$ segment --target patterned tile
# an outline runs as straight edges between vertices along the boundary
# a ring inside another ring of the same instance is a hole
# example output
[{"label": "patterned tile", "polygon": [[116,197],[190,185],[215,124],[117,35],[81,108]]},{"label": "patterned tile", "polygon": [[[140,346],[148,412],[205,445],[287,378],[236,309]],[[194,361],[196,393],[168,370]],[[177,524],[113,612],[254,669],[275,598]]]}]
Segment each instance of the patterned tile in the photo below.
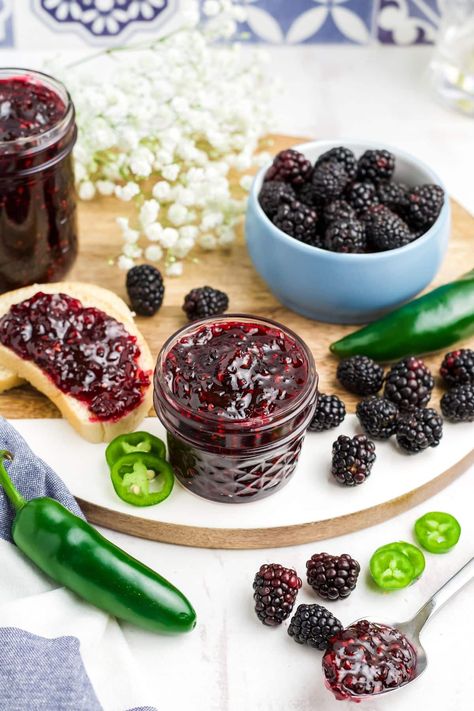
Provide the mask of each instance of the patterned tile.
[{"label": "patterned tile", "polygon": [[32,7],[37,16],[55,32],[65,30],[79,34],[90,43],[106,44],[115,41],[118,37],[122,40],[136,30],[154,30],[166,20],[170,13],[176,9],[176,0],[31,0]]},{"label": "patterned tile", "polygon": [[0,47],[10,47],[14,45],[13,24],[13,0],[0,0]]},{"label": "patterned tile", "polygon": [[244,0],[248,14],[248,19],[241,28],[248,41],[292,44],[301,43],[345,43],[366,44],[371,40],[374,6],[374,0]]},{"label": "patterned tile", "polygon": [[440,16],[440,5],[443,0],[379,0],[377,15],[377,35],[380,42],[384,43],[401,45],[430,44],[434,42]]}]

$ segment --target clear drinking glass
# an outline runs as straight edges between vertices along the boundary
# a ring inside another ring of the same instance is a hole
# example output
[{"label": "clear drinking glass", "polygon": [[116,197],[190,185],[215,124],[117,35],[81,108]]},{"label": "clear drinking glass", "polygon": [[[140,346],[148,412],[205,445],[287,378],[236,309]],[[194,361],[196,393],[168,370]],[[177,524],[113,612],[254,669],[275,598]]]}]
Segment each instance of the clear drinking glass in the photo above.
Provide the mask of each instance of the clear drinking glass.
[{"label": "clear drinking glass", "polygon": [[440,4],[441,12],[441,20],[438,38],[430,67],[433,84],[441,98],[454,108],[468,115],[474,116],[474,0],[441,0]]}]

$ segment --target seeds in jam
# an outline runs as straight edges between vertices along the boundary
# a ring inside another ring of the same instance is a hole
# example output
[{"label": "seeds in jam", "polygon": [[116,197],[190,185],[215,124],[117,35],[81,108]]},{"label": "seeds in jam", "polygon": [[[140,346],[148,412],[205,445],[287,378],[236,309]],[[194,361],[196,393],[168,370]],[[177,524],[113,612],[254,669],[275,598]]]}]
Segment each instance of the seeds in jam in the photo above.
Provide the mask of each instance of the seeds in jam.
[{"label": "seeds in jam", "polygon": [[47,294],[39,292],[30,298],[13,306],[0,320],[0,343],[13,351],[22,359],[32,361],[51,379],[58,389],[76,399],[87,404],[93,420],[114,421],[133,409],[142,401],[145,388],[150,384],[150,373],[143,371],[138,364],[140,353],[135,337],[128,333],[125,326],[98,309],[84,307],[79,300],[64,294]]},{"label": "seeds in jam", "polygon": [[416,653],[406,636],[396,629],[384,625],[362,620],[342,630],[331,638],[322,663],[327,685],[339,700],[361,696],[378,694],[390,689],[400,687],[413,679],[416,671]]},{"label": "seeds in jam", "polygon": [[247,420],[266,417],[283,408],[289,400],[294,399],[301,391],[307,380],[308,366],[305,356],[295,341],[276,327],[271,327],[245,322],[230,321],[202,326],[176,343],[167,354],[164,366],[166,383],[178,402],[186,409],[224,419]]},{"label": "seeds in jam", "polygon": [[19,76],[11,78],[0,80],[0,141],[10,141],[39,134],[49,129],[65,116],[66,110],[65,105],[58,94],[43,84],[28,77]]}]

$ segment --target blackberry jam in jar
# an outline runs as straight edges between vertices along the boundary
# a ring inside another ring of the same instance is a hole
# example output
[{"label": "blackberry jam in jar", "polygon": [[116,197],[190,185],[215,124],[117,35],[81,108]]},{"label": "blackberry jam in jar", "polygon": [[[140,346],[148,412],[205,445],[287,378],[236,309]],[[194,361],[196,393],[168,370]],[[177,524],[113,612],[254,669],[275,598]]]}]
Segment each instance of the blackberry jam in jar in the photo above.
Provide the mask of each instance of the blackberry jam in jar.
[{"label": "blackberry jam in jar", "polygon": [[167,430],[169,457],[177,478],[186,488],[203,497],[214,501],[238,503],[260,499],[278,490],[289,480],[296,466],[304,436],[315,409],[318,380],[312,355],[305,343],[295,334],[274,321],[251,316],[227,314],[223,317],[205,319],[182,328],[165,343],[159,355],[155,372],[154,404],[157,413]]},{"label": "blackberry jam in jar", "polygon": [[77,251],[77,235],[73,169],[71,152],[77,135],[74,107],[68,93],[63,85],[48,75],[24,69],[0,69],[0,293],[36,282],[49,282],[61,279],[73,264]]}]

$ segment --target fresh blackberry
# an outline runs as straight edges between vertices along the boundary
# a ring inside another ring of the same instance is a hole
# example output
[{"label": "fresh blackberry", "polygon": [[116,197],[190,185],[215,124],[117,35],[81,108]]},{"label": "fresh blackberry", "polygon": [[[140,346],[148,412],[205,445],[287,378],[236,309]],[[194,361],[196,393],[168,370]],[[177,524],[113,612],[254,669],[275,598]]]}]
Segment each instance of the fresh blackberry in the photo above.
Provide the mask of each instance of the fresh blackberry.
[{"label": "fresh blackberry", "polygon": [[132,267],[127,273],[126,280],[126,288],[130,301],[131,308],[136,314],[149,317],[154,315],[158,311],[162,304],[165,289],[162,276],[159,270],[153,266],[146,264]]},{"label": "fresh blackberry", "polygon": [[422,408],[429,402],[434,385],[434,380],[432,374],[426,366],[422,359],[412,356],[404,359],[392,366],[385,379],[385,383],[384,396],[396,404],[400,410],[405,410],[413,408]]},{"label": "fresh blackberry", "polygon": [[311,208],[315,209],[318,213],[323,207],[323,202],[316,194],[313,186],[311,182],[307,182],[300,186],[299,185],[296,195],[296,199],[300,202],[306,205]]},{"label": "fresh blackberry", "polygon": [[348,554],[343,554],[338,556],[334,556],[327,553],[320,553],[314,555],[306,562],[308,583],[318,595],[324,599],[335,600],[348,597],[355,588],[360,570],[360,564]]},{"label": "fresh blackberry", "polygon": [[361,434],[351,437],[341,434],[333,444],[332,449],[332,474],[340,484],[348,486],[354,486],[362,484],[370,475],[373,464],[376,458],[375,449],[375,444],[364,435]]},{"label": "fresh blackberry", "polygon": [[379,149],[377,150],[367,150],[359,159],[358,163],[357,178],[361,181],[370,181],[377,183],[390,180],[394,171],[395,165],[395,156],[387,150]]},{"label": "fresh blackberry", "polygon": [[295,200],[281,205],[272,221],[276,226],[287,234],[305,243],[311,244],[317,239],[317,221],[318,217],[316,211]]},{"label": "fresh blackberry", "polygon": [[382,182],[377,185],[377,192],[380,202],[394,212],[401,214],[408,204],[408,197],[409,187],[403,183],[393,182]]},{"label": "fresh blackberry", "polygon": [[370,395],[378,392],[382,387],[384,376],[384,372],[383,367],[367,356],[361,355],[356,355],[341,360],[338,365],[336,374],[337,378],[343,387],[350,392],[360,395]]},{"label": "fresh blackberry", "polygon": [[398,248],[404,246],[413,240],[413,236],[405,222],[400,217],[385,206],[381,205],[377,205],[372,207],[364,213],[363,220],[366,228],[367,240],[370,247],[376,251],[386,251]]},{"label": "fresh blackberry", "polygon": [[454,385],[469,383],[474,383],[474,351],[467,348],[453,351],[446,354],[440,368],[440,373],[445,381],[450,387]]},{"label": "fresh blackberry", "polygon": [[228,296],[223,292],[208,286],[203,286],[205,287],[192,289],[185,297],[184,301],[183,308],[189,320],[195,320],[221,314],[227,310],[229,303]]},{"label": "fresh blackberry", "polygon": [[399,414],[397,406],[391,401],[381,397],[373,396],[358,403],[356,407],[356,414],[360,423],[367,435],[376,439],[386,440],[392,436],[396,432],[397,419]]},{"label": "fresh blackberry", "polygon": [[323,214],[324,220],[327,225],[337,220],[351,220],[356,218],[356,213],[353,207],[345,201],[340,199],[336,199],[325,206],[323,210]]},{"label": "fresh blackberry", "polygon": [[316,168],[324,163],[331,162],[336,162],[342,164],[349,179],[354,179],[357,171],[357,162],[354,153],[346,147],[340,146],[341,147],[336,147],[329,150],[320,156],[317,160],[315,166]]},{"label": "fresh blackberry", "polygon": [[436,447],[439,443],[443,434],[443,421],[440,415],[433,408],[416,408],[401,415],[397,423],[396,438],[399,446],[408,453],[413,454],[417,453],[431,447]]},{"label": "fresh blackberry", "polygon": [[324,244],[325,248],[333,252],[346,253],[360,253],[364,251],[367,245],[364,226],[358,219],[338,219],[330,224],[325,231]]},{"label": "fresh blackberry", "polygon": [[332,613],[322,606],[317,604],[300,604],[297,609],[289,624],[288,633],[298,644],[307,645],[313,648],[323,651],[326,649],[328,642],[334,635],[343,629],[342,624]]},{"label": "fresh blackberry", "polygon": [[319,164],[314,170],[312,177],[312,185],[316,198],[325,201],[330,201],[341,196],[349,180],[346,172],[342,164],[337,162],[330,161]]},{"label": "fresh blackberry", "polygon": [[407,194],[407,205],[404,210],[404,216],[408,224],[415,229],[422,229],[426,230],[434,224],[440,212],[444,202],[444,191],[440,186],[433,184],[425,184],[414,188]]},{"label": "fresh blackberry", "polygon": [[448,419],[454,422],[470,422],[474,421],[474,384],[469,383],[455,386],[442,396],[440,403],[442,413]]},{"label": "fresh blackberry", "polygon": [[255,611],[260,621],[267,626],[276,626],[289,617],[294,605],[298,591],[301,587],[302,583],[295,570],[286,568],[278,564],[263,564],[255,576],[253,584],[255,605]]},{"label": "fresh blackberry", "polygon": [[272,164],[265,174],[265,181],[282,181],[296,186],[304,183],[309,179],[312,171],[312,163],[301,153],[293,149],[288,149],[278,153],[275,157]]},{"label": "fresh blackberry", "polygon": [[267,216],[272,219],[276,213],[280,204],[294,200],[296,195],[293,187],[289,184],[277,181],[269,181],[263,183],[258,198],[260,205]]},{"label": "fresh blackberry", "polygon": [[331,429],[340,425],[344,419],[346,414],[345,406],[338,396],[320,393],[318,397],[316,409],[312,420],[308,429],[313,432],[318,432]]},{"label": "fresh blackberry", "polygon": [[369,182],[355,182],[350,185],[346,191],[345,199],[359,214],[364,212],[369,208],[375,205],[379,204],[379,200],[376,188],[374,184]]}]

